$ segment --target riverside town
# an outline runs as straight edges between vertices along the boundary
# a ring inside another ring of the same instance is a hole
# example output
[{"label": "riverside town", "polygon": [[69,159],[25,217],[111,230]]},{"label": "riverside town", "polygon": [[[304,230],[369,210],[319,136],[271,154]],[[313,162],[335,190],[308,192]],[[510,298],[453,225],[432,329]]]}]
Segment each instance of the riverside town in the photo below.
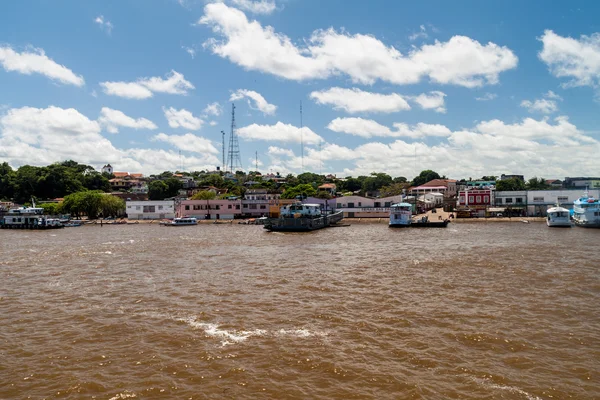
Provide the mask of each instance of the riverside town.
[{"label": "riverside town", "polygon": [[[271,222],[284,219],[286,212],[291,219],[299,219],[291,230],[310,230],[309,225],[299,222],[305,217],[300,211],[306,211],[311,222],[316,217],[332,218],[335,213],[337,223],[343,219],[344,223],[389,222],[390,226],[405,225],[395,223],[399,216],[394,214],[395,206],[405,204],[409,216],[406,225],[418,226],[422,222],[451,221],[467,220],[532,222],[545,220],[550,227],[555,213],[568,217],[565,226],[600,227],[600,177],[564,177],[551,179],[518,175],[483,176],[478,179],[442,176],[433,170],[425,170],[411,179],[375,172],[368,176],[340,177],[331,174],[323,175],[308,172],[297,175],[263,174],[257,171],[231,173],[220,170],[187,172],[176,171],[147,176],[143,173],[114,170],[112,165],[106,164],[99,171],[71,160],[42,167],[23,166],[14,171],[6,162],[0,165],[0,227],[41,229],[88,224],[110,224],[155,223],[165,225],[195,225],[199,222],[257,224],[266,224],[265,228],[275,229]],[[336,224],[331,220],[321,227]]]}]

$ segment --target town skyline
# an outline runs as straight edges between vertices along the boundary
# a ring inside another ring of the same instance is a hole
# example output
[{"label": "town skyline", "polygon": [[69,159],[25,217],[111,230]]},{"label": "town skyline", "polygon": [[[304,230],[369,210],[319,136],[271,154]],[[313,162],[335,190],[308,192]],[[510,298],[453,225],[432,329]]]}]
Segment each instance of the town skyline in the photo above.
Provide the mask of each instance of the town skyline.
[{"label": "town skyline", "polygon": [[118,171],[141,172],[147,175],[182,169],[189,171],[213,170],[222,165],[222,140],[228,153],[232,102],[235,106],[243,170],[296,175],[306,172],[354,177],[380,171],[410,179],[428,168],[452,179],[507,174],[560,179],[570,176],[594,176],[600,168],[600,131],[597,126],[600,92],[600,26],[594,18],[600,6],[590,1],[574,5],[539,2],[490,4],[467,2],[458,7],[436,1],[425,4],[393,4],[332,1],[326,3],[266,0],[232,0],[220,1],[166,0],[143,7],[131,0],[115,4],[91,4],[68,1],[57,6],[40,2],[6,5],[0,19],[0,160],[15,169],[23,165],[43,166],[71,159],[100,169],[109,162]]}]

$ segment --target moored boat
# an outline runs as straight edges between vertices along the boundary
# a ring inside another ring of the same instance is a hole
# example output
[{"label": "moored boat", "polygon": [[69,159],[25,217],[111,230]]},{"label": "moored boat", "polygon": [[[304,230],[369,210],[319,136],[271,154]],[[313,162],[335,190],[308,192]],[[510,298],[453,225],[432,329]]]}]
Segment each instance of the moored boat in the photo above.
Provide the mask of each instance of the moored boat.
[{"label": "moored boat", "polygon": [[589,228],[600,228],[600,200],[589,196],[587,189],[583,196],[574,201],[573,212],[573,221],[577,226]]},{"label": "moored boat", "polygon": [[571,227],[572,225],[570,218],[570,211],[558,204],[554,207],[548,208],[546,222],[548,227]]},{"label": "moored boat", "polygon": [[197,219],[194,217],[177,217],[179,218],[175,218],[171,221],[165,222],[161,222],[161,225],[166,226],[184,226],[197,225],[198,223]]},{"label": "moored boat", "polygon": [[430,228],[446,228],[450,221],[447,219],[439,221],[429,221],[429,217],[425,216],[424,217],[411,221],[410,227],[413,228],[423,228],[421,227]]},{"label": "moored boat", "polygon": [[412,215],[412,204],[408,203],[398,203],[396,204],[392,204],[390,208],[389,221],[389,227],[410,227],[411,223]]},{"label": "moored boat", "polygon": [[36,207],[34,202],[33,207],[22,207],[9,210],[7,214],[0,220],[0,228],[5,229],[39,229],[43,230],[50,229],[56,229],[65,228],[58,218],[51,218],[44,214],[44,209]]},{"label": "moored boat", "polygon": [[279,218],[268,218],[264,223],[264,229],[271,231],[304,232],[325,228],[334,225],[343,219],[343,211],[324,212],[319,204],[302,204],[300,201],[293,204],[281,207]]}]

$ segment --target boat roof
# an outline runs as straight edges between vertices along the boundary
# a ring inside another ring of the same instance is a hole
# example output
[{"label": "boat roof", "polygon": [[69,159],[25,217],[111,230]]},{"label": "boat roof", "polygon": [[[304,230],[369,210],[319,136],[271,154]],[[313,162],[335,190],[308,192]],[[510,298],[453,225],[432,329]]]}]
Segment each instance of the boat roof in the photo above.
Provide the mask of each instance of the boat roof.
[{"label": "boat roof", "polygon": [[547,209],[547,212],[569,212],[570,210],[566,208],[558,206],[554,207],[552,207]]},{"label": "boat roof", "polygon": [[410,203],[402,202],[400,203],[396,203],[391,205],[391,207],[412,207],[412,204]]}]

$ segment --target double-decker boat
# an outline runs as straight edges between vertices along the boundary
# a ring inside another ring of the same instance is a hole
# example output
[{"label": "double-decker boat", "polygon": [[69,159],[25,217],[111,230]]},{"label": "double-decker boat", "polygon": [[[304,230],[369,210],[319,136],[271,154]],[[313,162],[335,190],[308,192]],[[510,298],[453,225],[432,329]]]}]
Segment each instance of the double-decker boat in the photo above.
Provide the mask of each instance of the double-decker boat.
[{"label": "double-decker boat", "polygon": [[43,230],[65,228],[58,218],[51,218],[43,214],[45,209],[36,207],[34,202],[32,207],[22,207],[14,209],[10,209],[6,215],[0,220],[0,228],[5,229],[39,229]]},{"label": "double-decker boat", "polygon": [[335,224],[343,219],[343,211],[335,211],[331,212],[323,211],[320,204],[302,204],[300,201],[296,203],[280,207],[280,218],[268,218],[264,223],[264,229],[271,231],[277,231],[300,232],[311,231],[328,227]]},{"label": "double-decker boat", "polygon": [[571,227],[572,225],[570,218],[570,211],[558,204],[554,207],[548,208],[546,222],[548,227]]},{"label": "double-decker boat", "polygon": [[399,203],[395,204],[392,204],[390,208],[389,221],[389,227],[408,227],[411,225],[412,213],[412,204],[408,203]]},{"label": "double-decker boat", "polygon": [[600,200],[590,196],[587,189],[581,197],[574,201],[573,212],[573,221],[577,226],[589,228],[600,228]]},{"label": "double-decker boat", "polygon": [[177,217],[179,218],[175,218],[171,221],[161,223],[161,225],[168,226],[184,226],[197,225],[198,223],[197,219],[194,217]]}]

